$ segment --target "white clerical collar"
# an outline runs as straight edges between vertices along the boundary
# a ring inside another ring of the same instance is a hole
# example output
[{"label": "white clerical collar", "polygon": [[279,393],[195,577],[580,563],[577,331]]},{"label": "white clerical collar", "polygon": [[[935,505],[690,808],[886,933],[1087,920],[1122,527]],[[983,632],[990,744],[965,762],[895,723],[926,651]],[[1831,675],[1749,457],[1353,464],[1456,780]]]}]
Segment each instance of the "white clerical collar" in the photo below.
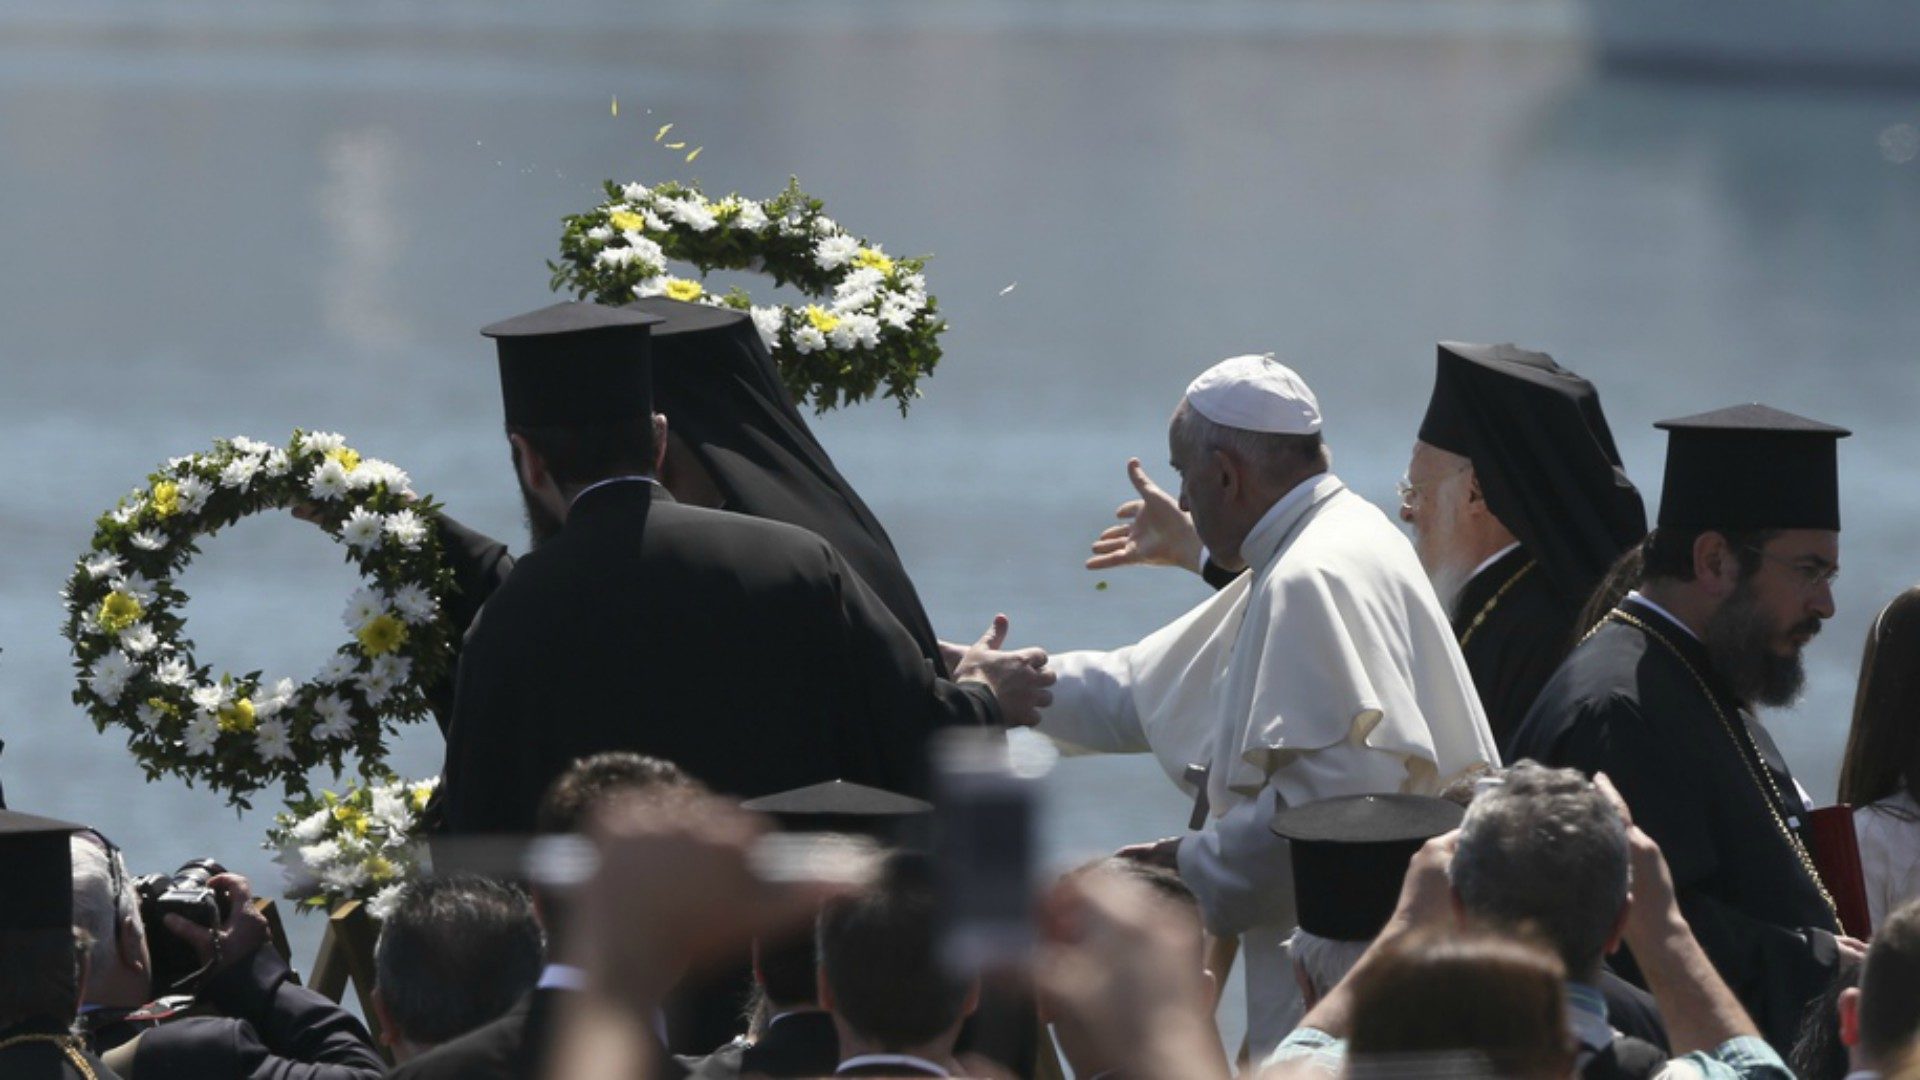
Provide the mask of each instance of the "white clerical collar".
[{"label": "white clerical collar", "polygon": [[1509,554],[1520,547],[1520,542],[1516,540],[1482,561],[1468,576],[1468,581],[1473,580]]},{"label": "white clerical collar", "polygon": [[772,1015],[766,1022],[766,1027],[770,1029],[784,1019],[800,1015],[813,1014],[818,1014],[825,1011],[815,1006],[807,1006],[778,1012]]},{"label": "white clerical collar", "polygon": [[947,1077],[951,1075],[943,1066],[929,1060],[910,1055],[881,1053],[859,1055],[842,1061],[836,1070],[836,1074],[844,1073],[851,1069],[869,1066],[904,1066],[939,1077]]},{"label": "white clerical collar", "polygon": [[1649,599],[1637,590],[1630,590],[1625,598],[1650,609],[1678,627],[1696,640],[1700,640],[1699,636],[1679,618],[1663,607]]},{"label": "white clerical collar", "polygon": [[550,963],[543,968],[536,984],[537,989],[558,989],[576,991],[587,990],[588,982],[585,970],[575,966],[555,963]]},{"label": "white clerical collar", "polygon": [[569,514],[574,505],[585,495],[597,489],[618,483],[627,482],[644,482],[658,486],[659,482],[653,477],[641,474],[633,474],[608,478],[592,483],[578,491],[569,502]]},{"label": "white clerical collar", "polygon": [[1342,488],[1343,484],[1329,471],[1309,476],[1275,502],[1249,530],[1241,546],[1241,558],[1251,566],[1261,566],[1273,558],[1285,541],[1290,530],[1314,503]]}]

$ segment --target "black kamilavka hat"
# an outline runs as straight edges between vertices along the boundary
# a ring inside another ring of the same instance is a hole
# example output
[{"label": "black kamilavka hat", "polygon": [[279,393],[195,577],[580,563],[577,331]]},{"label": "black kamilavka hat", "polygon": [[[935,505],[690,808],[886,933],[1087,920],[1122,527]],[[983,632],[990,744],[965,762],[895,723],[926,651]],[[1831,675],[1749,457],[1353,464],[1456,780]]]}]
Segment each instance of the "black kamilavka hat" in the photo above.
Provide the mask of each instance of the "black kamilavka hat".
[{"label": "black kamilavka hat", "polygon": [[653,409],[649,327],[662,321],[659,316],[629,307],[612,307],[590,302],[564,302],[486,326],[480,332],[496,342],[506,422],[515,427],[566,427],[613,423],[651,416]]},{"label": "black kamilavka hat", "polygon": [[1318,937],[1343,941],[1370,941],[1383,929],[1395,909],[1411,859],[1425,842],[1459,827],[1465,812],[1458,804],[1437,797],[1397,794],[1370,794],[1327,799],[1279,810],[1271,820],[1271,832],[1289,840],[1299,928]]},{"label": "black kamilavka hat", "polygon": [[1758,404],[1744,404],[1655,424],[1669,433],[1664,482],[1658,520],[1660,527],[1737,530],[1802,528],[1838,531],[1840,527],[1837,469],[1837,441],[1851,434],[1848,430]]},{"label": "black kamilavka hat", "polygon": [[70,928],[72,924],[72,893],[70,834],[83,830],[84,826],[13,811],[0,810],[0,864],[5,866],[4,886],[0,886],[0,930],[36,930]]},{"label": "black kamilavka hat", "polygon": [[1561,597],[1581,603],[1620,555],[1646,535],[1646,515],[1640,494],[1627,476],[1596,391],[1589,381],[1557,364],[1549,355],[1508,344],[1487,345],[1441,342],[1433,391],[1418,436],[1421,441],[1470,459],[1490,510],[1536,560]]},{"label": "black kamilavka hat", "polygon": [[845,780],[834,780],[747,800],[741,804],[744,809],[773,816],[787,832],[832,832],[866,836],[891,843],[900,843],[916,822],[925,826],[934,807],[928,801]]}]

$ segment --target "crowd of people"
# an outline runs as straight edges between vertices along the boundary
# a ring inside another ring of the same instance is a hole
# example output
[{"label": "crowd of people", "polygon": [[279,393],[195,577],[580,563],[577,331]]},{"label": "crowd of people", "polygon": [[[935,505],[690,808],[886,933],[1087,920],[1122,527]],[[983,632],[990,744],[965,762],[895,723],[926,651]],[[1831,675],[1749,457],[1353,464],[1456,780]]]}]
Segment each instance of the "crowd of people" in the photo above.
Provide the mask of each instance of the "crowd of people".
[{"label": "crowd of people", "polygon": [[[429,872],[404,888],[380,928],[368,1025],[298,981],[237,874],[181,871],[174,905],[146,903],[118,849],[95,829],[1,809],[0,1076],[271,1077],[1214,1076],[1821,1077],[1920,1075],[1920,675],[1920,589],[1890,602],[1870,633],[1840,788],[1853,823],[1824,829],[1755,709],[1795,701],[1805,679],[1801,652],[1835,610],[1841,428],[1751,403],[1669,420],[1665,478],[1652,530],[1591,384],[1540,352],[1445,342],[1400,494],[1399,526],[1338,479],[1313,390],[1273,356],[1234,356],[1199,373],[1175,405],[1167,436],[1177,495],[1128,463],[1137,497],[1095,541],[1089,566],[1182,565],[1211,587],[1190,611],[1133,645],[1102,651],[1012,648],[1005,616],[967,646],[938,638],[885,532],[805,426],[747,316],[658,298],[618,308],[568,302],[494,325],[508,441],[533,543],[527,555],[438,516],[460,593],[446,608],[464,632],[456,675],[430,692],[448,742]],[[931,750],[944,731],[991,733],[1027,726],[1074,753],[1149,753],[1194,804],[1190,829],[1034,883],[1021,819],[984,800],[961,814]],[[1247,1040],[1228,1053],[1215,1022],[1222,981],[1238,966],[1247,985]],[[991,956],[955,944],[983,902],[1001,915]],[[780,847],[772,832],[861,839]],[[461,868],[474,851],[493,853],[484,874]],[[983,874],[982,851],[1020,872]]]}]

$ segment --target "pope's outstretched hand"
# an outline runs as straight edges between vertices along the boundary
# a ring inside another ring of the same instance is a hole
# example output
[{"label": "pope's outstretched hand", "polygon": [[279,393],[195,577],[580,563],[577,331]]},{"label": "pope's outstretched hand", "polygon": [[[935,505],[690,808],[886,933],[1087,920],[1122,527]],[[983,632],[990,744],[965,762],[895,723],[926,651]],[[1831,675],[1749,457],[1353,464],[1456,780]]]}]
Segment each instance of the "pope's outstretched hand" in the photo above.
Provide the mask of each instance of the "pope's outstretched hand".
[{"label": "pope's outstretched hand", "polygon": [[1172,565],[1200,573],[1202,546],[1189,515],[1180,509],[1177,499],[1152,481],[1138,458],[1130,458],[1127,467],[1128,477],[1140,497],[1121,504],[1115,514],[1123,523],[1107,527],[1092,544],[1092,555],[1085,564],[1088,570],[1102,570],[1131,565]]},{"label": "pope's outstretched hand", "polygon": [[1058,677],[1047,669],[1047,653],[1037,646],[1009,651],[1003,650],[1010,622],[1004,614],[997,614],[983,636],[964,651],[952,666],[955,681],[977,681],[985,683],[993,690],[1002,712],[1004,722],[1009,726],[1030,727],[1040,722],[1039,710],[1052,703],[1052,692],[1048,689]]}]

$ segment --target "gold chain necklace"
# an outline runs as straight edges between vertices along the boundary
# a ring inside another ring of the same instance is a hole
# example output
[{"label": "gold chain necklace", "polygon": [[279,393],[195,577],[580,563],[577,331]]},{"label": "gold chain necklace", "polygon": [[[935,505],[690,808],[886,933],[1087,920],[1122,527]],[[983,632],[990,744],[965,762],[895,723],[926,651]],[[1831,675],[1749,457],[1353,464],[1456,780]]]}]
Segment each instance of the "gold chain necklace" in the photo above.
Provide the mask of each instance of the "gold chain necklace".
[{"label": "gold chain necklace", "polygon": [[0,1041],[0,1051],[16,1045],[32,1042],[47,1042],[58,1045],[67,1058],[86,1080],[97,1080],[97,1075],[77,1047],[77,1041],[74,1037],[43,1033],[34,1033],[10,1037]]},{"label": "gold chain necklace", "polygon": [[1785,805],[1785,800],[1770,770],[1755,765],[1761,756],[1750,732],[1745,731],[1744,724],[1736,728],[1699,671],[1676,645],[1644,621],[1616,607],[1586,635],[1590,637],[1609,619],[1631,626],[1660,644],[1681,663],[1707,700],[1728,736],[1734,742],[1736,751],[1752,780],[1761,793],[1776,827],[1795,854],[1803,869],[1839,925],[1837,905],[1824,883],[1810,854],[1798,836],[1788,825],[1780,808]]},{"label": "gold chain necklace", "polygon": [[1505,581],[1495,593],[1479,610],[1458,642],[1463,652],[1472,639],[1501,601],[1516,584],[1538,565],[1537,560],[1530,560]]}]

